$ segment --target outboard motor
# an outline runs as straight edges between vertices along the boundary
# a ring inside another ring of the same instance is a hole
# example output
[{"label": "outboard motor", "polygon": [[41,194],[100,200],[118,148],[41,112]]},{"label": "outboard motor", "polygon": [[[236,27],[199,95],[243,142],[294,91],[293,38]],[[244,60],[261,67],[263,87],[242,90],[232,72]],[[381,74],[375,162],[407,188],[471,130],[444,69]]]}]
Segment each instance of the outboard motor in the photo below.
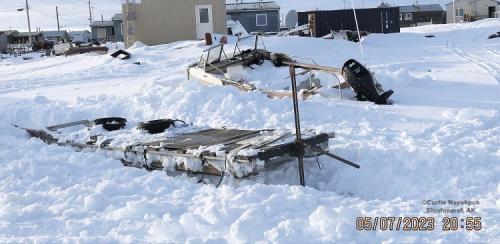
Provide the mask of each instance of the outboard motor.
[{"label": "outboard motor", "polygon": [[376,83],[374,78],[370,72],[370,71],[357,61],[353,59],[349,59],[344,65],[342,70],[342,74],[345,79],[357,95],[357,99],[363,101],[367,100],[373,102],[377,104],[389,104],[388,99],[394,92],[391,90],[386,91],[382,91],[380,85]]}]

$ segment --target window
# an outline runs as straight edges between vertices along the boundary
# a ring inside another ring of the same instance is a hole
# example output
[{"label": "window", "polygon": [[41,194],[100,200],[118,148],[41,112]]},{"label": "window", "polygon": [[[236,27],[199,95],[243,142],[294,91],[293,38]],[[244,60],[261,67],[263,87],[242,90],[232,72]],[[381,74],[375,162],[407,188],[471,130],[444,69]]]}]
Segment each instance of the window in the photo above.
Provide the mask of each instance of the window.
[{"label": "window", "polygon": [[209,13],[209,9],[207,8],[201,8],[199,9],[200,15],[200,23],[208,23],[210,22]]},{"label": "window", "polygon": [[455,15],[459,17],[463,17],[464,15],[464,9],[456,9],[455,11]]},{"label": "window", "polygon": [[403,14],[399,14],[400,21],[401,20],[403,20]]},{"label": "window", "polygon": [[405,13],[404,16],[404,20],[412,20],[412,16],[413,18],[412,13]]},{"label": "window", "polygon": [[267,14],[256,14],[256,26],[267,26],[268,24],[267,18]]}]

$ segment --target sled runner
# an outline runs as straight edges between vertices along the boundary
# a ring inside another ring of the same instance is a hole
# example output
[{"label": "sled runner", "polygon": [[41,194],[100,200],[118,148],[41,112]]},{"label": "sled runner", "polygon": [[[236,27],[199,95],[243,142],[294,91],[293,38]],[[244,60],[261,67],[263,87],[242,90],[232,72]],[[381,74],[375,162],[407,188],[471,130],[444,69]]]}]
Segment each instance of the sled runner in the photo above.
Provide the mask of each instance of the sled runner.
[{"label": "sled runner", "polygon": [[[136,126],[127,126],[127,120],[123,118],[104,118],[91,121],[85,120],[51,126],[41,130],[35,129],[23,129],[32,137],[40,139],[46,143],[73,147],[79,150],[105,151],[121,160],[124,165],[152,170],[181,171],[196,174],[203,174],[221,176],[226,173],[230,173],[237,178],[244,178],[257,174],[261,171],[278,166],[294,157],[298,156],[295,143],[295,136],[291,131],[268,130],[212,129],[199,128],[189,125],[179,120],[157,120],[141,123]],[[328,147],[329,135],[310,131],[303,133],[304,143],[325,151]],[[306,149],[303,157],[316,157],[324,153]]]}]

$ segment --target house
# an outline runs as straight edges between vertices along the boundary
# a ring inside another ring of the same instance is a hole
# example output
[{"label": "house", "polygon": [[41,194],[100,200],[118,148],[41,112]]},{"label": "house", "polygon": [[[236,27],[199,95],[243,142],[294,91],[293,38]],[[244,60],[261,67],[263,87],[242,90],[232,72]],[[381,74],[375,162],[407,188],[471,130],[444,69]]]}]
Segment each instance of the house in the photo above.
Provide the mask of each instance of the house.
[{"label": "house", "polygon": [[446,13],[439,4],[430,4],[418,5],[414,4],[414,5],[403,6],[399,6],[400,14],[399,18],[401,27],[406,27],[419,26],[429,24],[446,24]]},{"label": "house", "polygon": [[91,31],[92,41],[103,42],[114,41],[115,32],[114,31],[114,23],[111,21],[95,21],[90,24]]},{"label": "house", "polygon": [[[357,27],[353,10],[349,9],[344,9],[340,10],[319,10],[303,12],[298,12],[299,20],[299,25],[309,24],[314,37],[322,37],[331,33],[331,31],[338,31],[345,30],[356,31]],[[373,8],[357,9],[356,14],[358,21],[358,25],[361,32],[378,33],[395,33],[400,32],[399,13],[399,7],[389,7],[387,8]]]},{"label": "house", "polygon": [[91,41],[92,37],[90,31],[86,30],[82,31],[73,31],[69,32],[70,37],[73,42],[77,42],[86,43]]},{"label": "house", "polygon": [[262,1],[260,2],[244,2],[232,3],[226,4],[227,16],[228,20],[239,21],[248,32],[278,32],[280,29],[280,6],[276,2],[272,1]]},{"label": "house", "polygon": [[109,42],[107,41],[116,42],[123,42],[124,40],[122,32],[122,27],[123,19],[121,14],[115,14],[110,21],[104,21],[104,20],[92,22],[90,26],[91,28],[91,37],[92,41],[103,42]]},{"label": "house", "polygon": [[71,40],[71,37],[67,31],[63,30],[64,31],[44,31],[43,34],[46,39],[55,42],[53,43],[68,42]]},{"label": "house", "polygon": [[0,31],[0,53],[5,53],[7,50],[9,46],[13,41],[13,36],[18,34],[18,32],[14,30],[7,30],[5,31]]},{"label": "house", "polygon": [[123,23],[125,43],[127,47],[133,45],[134,42],[139,41],[148,45],[155,45],[169,43],[177,41],[186,40],[203,39],[206,33],[227,33],[226,22],[226,13],[225,0],[122,0],[122,5]]},{"label": "house", "polygon": [[500,8],[500,2],[496,0],[455,0],[453,5],[453,2],[446,4],[447,22],[449,23],[460,22],[464,21],[467,22],[479,20],[489,18],[495,18],[495,14]]},{"label": "house", "polygon": [[[11,39],[9,45],[14,44],[28,44],[29,42],[30,33],[28,32],[16,32],[11,35]],[[34,41],[42,41],[45,39],[43,33],[44,32],[31,32],[31,40]]]}]

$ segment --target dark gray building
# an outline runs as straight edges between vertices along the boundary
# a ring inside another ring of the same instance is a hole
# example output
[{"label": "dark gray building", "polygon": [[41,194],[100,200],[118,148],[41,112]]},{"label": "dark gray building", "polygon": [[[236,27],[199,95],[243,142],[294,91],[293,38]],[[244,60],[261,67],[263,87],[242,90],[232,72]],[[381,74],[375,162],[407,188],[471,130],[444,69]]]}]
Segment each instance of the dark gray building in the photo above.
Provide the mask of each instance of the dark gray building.
[{"label": "dark gray building", "polygon": [[124,39],[122,30],[123,20],[122,14],[115,14],[112,18],[112,20],[115,32],[115,40],[123,43]]},{"label": "dark gray building", "polygon": [[95,21],[90,25],[91,29],[92,41],[105,42],[111,41],[112,42],[118,41],[123,42],[123,38],[122,27],[123,19],[121,14],[117,14],[113,16],[112,21]]},{"label": "dark gray building", "polygon": [[429,24],[446,24],[446,13],[443,9],[439,4],[429,4],[427,5],[415,5],[401,6],[399,7],[400,11],[400,27],[408,27],[424,25]]},{"label": "dark gray building", "polygon": [[8,30],[4,31],[0,31],[0,53],[4,53],[7,51],[9,44],[11,44],[13,40],[13,36],[18,34],[18,32],[14,30]]},{"label": "dark gray building", "polygon": [[264,1],[262,2],[252,2],[234,3],[226,4],[227,15],[229,20],[239,21],[242,25],[249,33],[254,32],[278,32],[280,29],[280,6],[276,2],[272,1]]},{"label": "dark gray building", "polygon": [[44,36],[47,40],[54,41],[55,43],[62,42],[68,42],[72,39],[71,38],[68,32],[64,30],[62,31],[45,31],[43,32]]}]

